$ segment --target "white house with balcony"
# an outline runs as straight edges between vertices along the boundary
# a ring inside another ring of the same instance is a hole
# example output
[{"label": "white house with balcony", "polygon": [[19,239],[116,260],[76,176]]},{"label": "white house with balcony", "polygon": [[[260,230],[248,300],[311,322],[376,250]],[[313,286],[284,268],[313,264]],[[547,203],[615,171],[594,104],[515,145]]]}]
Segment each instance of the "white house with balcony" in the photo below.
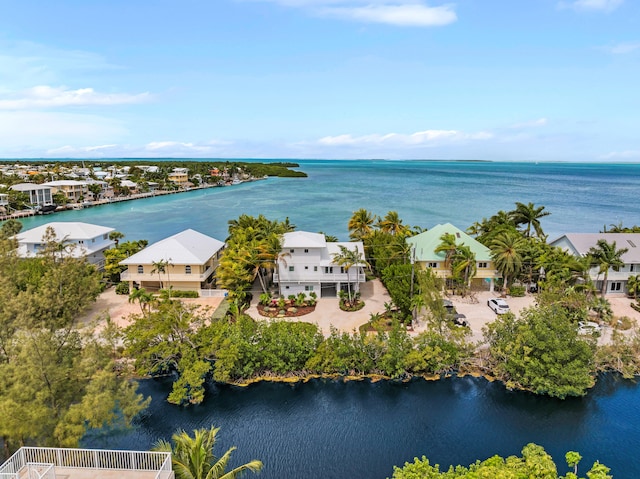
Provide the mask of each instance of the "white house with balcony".
[{"label": "white house with balcony", "polygon": [[31,183],[20,183],[11,186],[10,189],[21,192],[29,195],[29,202],[34,205],[41,206],[39,207],[46,206],[53,204],[52,195],[52,187],[50,186]]},{"label": "white house with balcony", "polygon": [[223,242],[191,229],[187,229],[149,246],[119,263],[128,267],[120,276],[122,281],[128,281],[131,290],[136,287],[152,290],[165,289],[171,287],[176,290],[187,291],[198,291],[216,286],[214,274],[219,264],[219,260],[225,246]]},{"label": "white house with balcony", "polygon": [[283,234],[283,247],[274,276],[274,283],[278,284],[282,296],[296,295],[302,292],[308,295],[312,292],[316,293],[318,297],[335,297],[340,290],[347,290],[350,283],[352,290],[358,291],[360,284],[366,281],[363,264],[356,264],[347,269],[336,262],[335,257],[341,253],[341,246],[356,253],[360,253],[364,260],[364,248],[362,242],[327,242],[323,234],[300,231]]},{"label": "white house with balcony", "polygon": [[[597,246],[598,240],[603,240],[610,244],[615,242],[617,250],[628,249],[621,257],[624,264],[619,270],[609,269],[607,276],[606,294],[621,294],[627,292],[627,284],[629,276],[640,275],[640,233],[566,233],[549,244],[559,247],[575,256],[584,257],[588,255],[590,249]],[[599,268],[596,264],[588,272],[598,291],[603,289],[604,274],[599,273]]]},{"label": "white house with balcony", "polygon": [[55,240],[61,243],[65,247],[61,250],[61,254],[76,258],[85,257],[89,263],[93,264],[100,268],[104,267],[104,251],[114,246],[114,241],[109,239],[109,233],[115,230],[114,228],[79,222],[51,222],[15,235],[18,242],[18,256],[27,258],[36,256],[45,248],[47,237],[47,231],[50,227],[55,236]]}]

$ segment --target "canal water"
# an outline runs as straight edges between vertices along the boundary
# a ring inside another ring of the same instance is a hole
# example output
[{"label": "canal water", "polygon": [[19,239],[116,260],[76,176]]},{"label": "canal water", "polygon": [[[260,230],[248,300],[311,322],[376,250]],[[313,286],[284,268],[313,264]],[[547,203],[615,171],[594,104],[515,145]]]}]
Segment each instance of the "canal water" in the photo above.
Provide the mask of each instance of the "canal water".
[{"label": "canal water", "polygon": [[85,438],[83,446],[106,448],[148,449],[160,438],[168,439],[177,429],[191,430],[214,425],[221,428],[217,453],[222,454],[228,447],[235,446],[234,465],[258,458],[265,464],[260,479],[385,478],[391,476],[394,466],[424,455],[432,462],[447,466],[451,464],[466,464],[492,456],[518,454],[529,441],[541,445],[552,455],[562,475],[568,471],[564,461],[564,453],[573,449],[583,455],[582,474],[597,460],[611,467],[615,478],[640,478],[640,413],[640,386],[615,375],[604,375],[587,397],[559,400],[506,390],[503,385],[472,377],[449,378],[438,381],[387,382],[314,380],[303,384],[259,383],[245,388],[229,386],[211,386],[207,400],[202,405],[183,408],[168,404],[165,399],[171,387],[167,381],[146,380],[141,383],[141,391],[153,398],[149,409],[130,431],[102,431]]}]

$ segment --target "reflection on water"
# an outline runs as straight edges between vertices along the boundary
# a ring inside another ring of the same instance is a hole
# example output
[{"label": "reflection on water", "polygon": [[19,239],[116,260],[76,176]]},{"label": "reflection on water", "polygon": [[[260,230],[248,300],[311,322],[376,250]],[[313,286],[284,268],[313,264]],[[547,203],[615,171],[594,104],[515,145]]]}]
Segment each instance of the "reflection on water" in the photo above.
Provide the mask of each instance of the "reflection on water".
[{"label": "reflection on water", "polygon": [[187,430],[214,425],[221,427],[219,452],[233,445],[239,446],[234,458],[244,462],[258,457],[266,464],[260,478],[383,478],[391,475],[393,466],[423,455],[444,466],[469,463],[496,454],[504,455],[517,454],[528,441],[540,444],[555,458],[561,473],[565,474],[564,453],[570,449],[582,452],[584,470],[597,459],[611,467],[615,478],[640,477],[640,463],[634,454],[640,449],[640,416],[636,412],[640,399],[640,387],[613,375],[603,376],[587,397],[562,401],[504,389],[503,385],[472,377],[450,378],[433,382],[417,380],[410,383],[313,381],[305,384],[284,384],[262,383],[243,388],[230,386],[210,386],[208,400],[200,406],[183,408],[170,405],[164,401],[169,389],[167,382],[149,380],[141,383],[142,392],[153,397],[151,406],[132,431],[91,434],[82,445],[105,448],[148,449],[158,438],[167,438],[178,428]]}]

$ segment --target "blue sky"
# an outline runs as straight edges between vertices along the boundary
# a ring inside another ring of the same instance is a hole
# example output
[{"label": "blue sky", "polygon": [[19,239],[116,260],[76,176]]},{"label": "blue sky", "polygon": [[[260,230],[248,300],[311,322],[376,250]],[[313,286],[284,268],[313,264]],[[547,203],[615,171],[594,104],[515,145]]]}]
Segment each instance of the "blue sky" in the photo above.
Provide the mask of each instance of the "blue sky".
[{"label": "blue sky", "polygon": [[460,0],[446,3],[432,0],[23,0],[3,0],[0,18],[0,157],[189,157],[454,159],[553,161],[640,161],[640,2],[633,0]]}]

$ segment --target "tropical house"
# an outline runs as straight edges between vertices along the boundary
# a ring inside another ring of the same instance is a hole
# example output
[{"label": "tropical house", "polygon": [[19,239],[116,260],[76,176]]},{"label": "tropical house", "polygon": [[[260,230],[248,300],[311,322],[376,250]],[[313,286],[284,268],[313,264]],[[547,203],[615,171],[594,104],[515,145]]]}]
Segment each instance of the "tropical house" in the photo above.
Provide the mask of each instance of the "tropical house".
[{"label": "tropical house", "polygon": [[315,292],[318,297],[335,297],[338,291],[350,289],[357,291],[360,284],[366,281],[363,264],[354,264],[348,268],[344,265],[340,265],[335,257],[343,253],[342,247],[364,259],[364,248],[362,242],[327,242],[323,234],[300,231],[296,231],[283,234],[282,250],[276,263],[277,267],[273,282],[279,284],[280,293],[285,296]]},{"label": "tropical house", "polygon": [[88,197],[89,192],[88,185],[85,181],[69,180],[57,180],[44,183],[42,185],[51,187],[53,194],[60,193],[64,194],[67,199],[68,200],[73,203],[77,203]]},{"label": "tropical house", "polygon": [[470,279],[470,287],[474,290],[485,290],[494,291],[495,281],[501,277],[494,264],[490,249],[450,223],[436,225],[431,229],[412,237],[407,238],[407,242],[411,247],[410,253],[412,261],[423,269],[429,268],[439,277],[446,279],[452,278],[453,274],[450,264],[448,264],[445,251],[439,251],[443,236],[447,234],[453,235],[456,245],[467,246],[475,256],[475,273]]},{"label": "tropical house", "polygon": [[219,264],[219,259],[226,244],[192,229],[188,229],[150,245],[139,252],[119,263],[128,267],[120,276],[122,281],[129,281],[130,291],[136,287],[154,290],[171,287],[175,290],[188,291],[198,291],[216,286],[214,274]]},{"label": "tropical house", "polygon": [[173,168],[172,172],[168,173],[167,179],[175,184],[181,188],[187,188],[189,180],[188,179],[188,168]]},{"label": "tropical house", "polygon": [[44,225],[19,233],[16,237],[18,244],[18,255],[25,258],[37,256],[45,246],[49,229],[53,232],[56,241],[60,242],[65,247],[61,250],[61,254],[77,258],[85,256],[88,262],[95,265],[100,269],[104,266],[104,251],[114,246],[114,241],[108,238],[114,228],[80,222],[51,222]]},{"label": "tropical house", "polygon": [[9,204],[9,198],[8,194],[0,193],[0,212],[5,212],[5,211]]},{"label": "tropical house", "polygon": [[604,284],[605,274],[601,270],[599,265],[592,266],[589,271],[589,275],[598,290],[603,291],[607,294],[623,293],[628,292],[627,284],[630,276],[640,275],[640,233],[567,233],[552,241],[549,245],[558,247],[577,257],[586,257],[592,248],[597,248],[599,240],[603,240],[612,245],[615,241],[616,250],[626,249],[627,251],[620,255],[622,266],[609,268],[606,274],[606,285]]},{"label": "tropical house", "polygon": [[32,183],[19,183],[11,186],[10,189],[27,194],[29,197],[29,202],[33,205],[41,207],[53,204],[52,193],[52,188],[51,186]]}]

